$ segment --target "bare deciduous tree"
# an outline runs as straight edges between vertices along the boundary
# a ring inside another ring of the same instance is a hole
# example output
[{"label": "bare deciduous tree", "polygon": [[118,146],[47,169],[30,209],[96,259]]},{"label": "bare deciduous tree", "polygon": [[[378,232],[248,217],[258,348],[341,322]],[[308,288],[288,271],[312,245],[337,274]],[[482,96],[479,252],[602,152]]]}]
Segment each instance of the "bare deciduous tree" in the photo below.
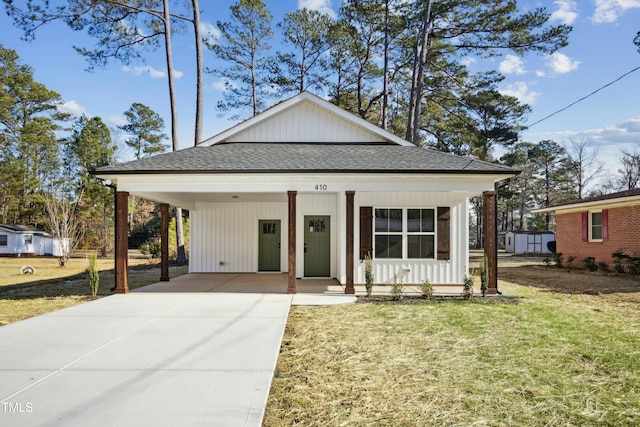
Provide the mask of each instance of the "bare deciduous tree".
[{"label": "bare deciduous tree", "polygon": [[603,164],[598,160],[599,156],[599,151],[597,147],[593,147],[591,140],[587,139],[572,139],[567,150],[567,169],[573,180],[576,192],[579,199],[585,195],[585,189],[595,180],[600,177],[603,171]]},{"label": "bare deciduous tree", "polygon": [[[67,265],[71,252],[76,249],[79,244],[82,240],[84,233],[84,223],[77,213],[78,207],[82,202],[82,192],[73,195],[68,186],[50,184],[44,195],[44,203],[49,219],[51,233],[54,238],[60,242],[61,248],[61,253],[58,257],[58,262],[61,268]],[[63,244],[66,240],[70,241],[68,247]]]}]

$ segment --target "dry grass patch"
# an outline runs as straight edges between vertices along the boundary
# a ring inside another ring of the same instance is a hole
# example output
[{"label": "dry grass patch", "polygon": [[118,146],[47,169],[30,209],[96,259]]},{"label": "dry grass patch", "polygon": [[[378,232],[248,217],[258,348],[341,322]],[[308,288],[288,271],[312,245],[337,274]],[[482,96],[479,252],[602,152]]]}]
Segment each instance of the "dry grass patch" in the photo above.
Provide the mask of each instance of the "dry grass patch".
[{"label": "dry grass patch", "polygon": [[[60,268],[55,258],[38,258],[0,258],[0,325],[3,325],[92,300],[87,270],[89,260],[82,258],[72,258],[66,268]],[[158,262],[149,263],[145,260],[131,260],[129,271],[129,287],[133,289],[153,283],[158,282],[160,275]],[[113,260],[103,259],[99,261],[100,277],[99,296],[111,295],[110,289],[114,284]],[[30,265],[36,268],[36,275],[20,275],[20,268],[24,265]],[[170,267],[170,277],[175,277],[186,273],[188,267]]]},{"label": "dry grass patch", "polygon": [[292,307],[268,403],[264,425],[353,426],[386,425],[391,426],[440,425],[636,425],[640,419],[640,314],[622,307],[604,296],[572,296],[547,293],[540,290],[500,282],[505,293],[522,297],[520,304],[485,304],[463,301],[417,304],[365,304],[323,307]]}]

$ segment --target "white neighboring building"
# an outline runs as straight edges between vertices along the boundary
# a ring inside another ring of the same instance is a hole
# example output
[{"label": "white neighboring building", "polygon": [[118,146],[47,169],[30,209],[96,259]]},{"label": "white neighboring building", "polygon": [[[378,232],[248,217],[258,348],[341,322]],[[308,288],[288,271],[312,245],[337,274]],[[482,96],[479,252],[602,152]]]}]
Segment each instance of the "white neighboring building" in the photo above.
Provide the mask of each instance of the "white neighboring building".
[{"label": "white neighboring building", "polygon": [[547,243],[555,240],[555,233],[548,231],[510,231],[505,234],[505,250],[507,253],[526,254],[549,254],[552,252],[547,248]]},{"label": "white neighboring building", "polygon": [[54,256],[59,257],[69,252],[70,243],[68,238],[62,239],[56,239],[49,234],[43,231],[19,225],[0,225],[0,256],[20,257],[21,256]]}]

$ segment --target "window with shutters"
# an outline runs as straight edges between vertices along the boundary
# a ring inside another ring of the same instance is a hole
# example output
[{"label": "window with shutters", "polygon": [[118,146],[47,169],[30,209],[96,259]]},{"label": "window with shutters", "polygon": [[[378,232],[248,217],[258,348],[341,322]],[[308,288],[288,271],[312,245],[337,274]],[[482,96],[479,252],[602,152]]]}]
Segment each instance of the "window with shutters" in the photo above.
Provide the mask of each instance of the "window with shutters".
[{"label": "window with shutters", "polygon": [[602,211],[590,211],[589,214],[589,241],[596,242],[601,242],[603,239],[603,215]]},{"label": "window with shutters", "polygon": [[435,223],[435,209],[428,209],[375,208],[374,213],[374,240],[374,258],[381,259],[435,259],[436,230]]}]

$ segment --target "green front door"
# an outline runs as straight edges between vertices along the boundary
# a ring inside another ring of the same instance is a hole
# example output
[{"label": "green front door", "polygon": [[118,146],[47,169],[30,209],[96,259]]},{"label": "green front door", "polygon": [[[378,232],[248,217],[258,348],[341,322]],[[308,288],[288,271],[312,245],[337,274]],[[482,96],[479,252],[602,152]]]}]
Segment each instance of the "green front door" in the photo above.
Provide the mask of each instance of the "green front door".
[{"label": "green front door", "polygon": [[330,277],[330,216],[305,216],[304,221],[304,277]]},{"label": "green front door", "polygon": [[259,262],[258,271],[280,271],[280,253],[281,239],[280,220],[259,220]]}]

